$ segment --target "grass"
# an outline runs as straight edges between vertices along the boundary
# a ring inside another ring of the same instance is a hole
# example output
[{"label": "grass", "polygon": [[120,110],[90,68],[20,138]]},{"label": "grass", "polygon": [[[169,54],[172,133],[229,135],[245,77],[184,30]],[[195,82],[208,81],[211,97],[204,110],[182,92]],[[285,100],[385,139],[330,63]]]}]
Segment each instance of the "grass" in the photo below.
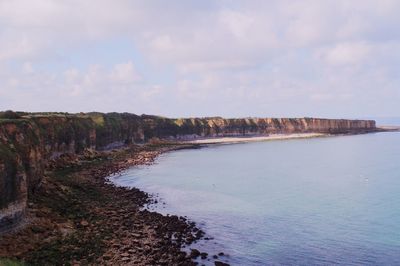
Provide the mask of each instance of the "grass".
[{"label": "grass", "polygon": [[92,119],[96,126],[103,127],[105,123],[104,119],[103,114],[91,114],[88,116]]},{"label": "grass", "polygon": [[17,119],[11,118],[0,118],[0,125],[3,124],[10,124],[12,123],[17,125],[21,125],[27,123],[29,123],[30,120],[29,119],[21,118]]}]

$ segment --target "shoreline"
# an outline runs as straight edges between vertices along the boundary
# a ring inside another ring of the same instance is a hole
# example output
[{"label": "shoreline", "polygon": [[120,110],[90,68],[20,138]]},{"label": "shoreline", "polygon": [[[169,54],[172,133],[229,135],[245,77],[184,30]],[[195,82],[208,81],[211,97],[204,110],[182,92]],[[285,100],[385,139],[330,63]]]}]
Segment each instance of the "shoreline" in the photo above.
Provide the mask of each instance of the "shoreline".
[{"label": "shoreline", "polygon": [[[82,265],[155,265],[196,265],[195,258],[209,259],[213,256],[193,249],[190,253],[183,251],[183,248],[202,238],[205,234],[195,223],[183,217],[152,212],[143,207],[154,202],[153,196],[136,188],[118,187],[108,181],[108,177],[134,166],[152,164],[159,155],[174,150],[198,148],[200,145],[188,144],[163,144],[149,144],[105,152],[93,151],[80,157],[67,155],[51,162],[45,177],[39,189],[28,203],[29,208],[26,214],[25,224],[11,232],[0,235],[0,265],[6,259],[10,259],[18,265]],[[217,265],[227,265],[219,261],[215,260]]]},{"label": "shoreline", "polygon": [[239,143],[258,142],[284,140],[299,139],[303,139],[324,137],[343,136],[347,136],[367,134],[375,133],[390,132],[396,132],[400,131],[400,127],[395,126],[387,127],[378,127],[374,130],[368,131],[353,132],[343,133],[286,133],[280,133],[265,135],[241,136],[231,136],[211,137],[199,138],[191,140],[186,140],[180,141],[177,143],[186,144],[202,145],[233,144]]},{"label": "shoreline", "polygon": [[[183,217],[165,215],[147,210],[144,206],[155,202],[153,196],[136,188],[118,187],[109,181],[108,177],[138,165],[151,165],[158,156],[167,152],[184,149],[195,149],[210,145],[228,144],[261,141],[323,137],[332,135],[317,133],[299,133],[295,134],[280,134],[252,137],[235,137],[199,139],[194,142],[184,141],[171,143],[162,141],[139,146],[133,146],[111,151],[88,151],[81,155],[66,154],[55,160],[50,161],[46,175],[37,192],[28,202],[29,207],[26,216],[26,222],[14,231],[0,236],[0,263],[3,257],[36,265],[51,264],[72,264],[76,265],[87,264],[149,265],[153,264],[168,265],[196,265],[195,258],[210,259],[218,265],[228,265],[218,260],[224,260],[223,256],[213,260],[214,254],[206,254],[194,249],[190,253],[182,250],[184,246],[190,248],[190,244],[204,237],[205,233],[192,222]],[[215,250],[220,255],[223,251]]]},{"label": "shoreline", "polygon": [[320,133],[294,133],[290,134],[272,134],[264,136],[251,136],[225,137],[205,138],[187,141],[183,141],[180,143],[189,144],[232,144],[237,143],[258,142],[276,140],[302,139],[307,138],[311,138],[331,136],[330,134]]}]

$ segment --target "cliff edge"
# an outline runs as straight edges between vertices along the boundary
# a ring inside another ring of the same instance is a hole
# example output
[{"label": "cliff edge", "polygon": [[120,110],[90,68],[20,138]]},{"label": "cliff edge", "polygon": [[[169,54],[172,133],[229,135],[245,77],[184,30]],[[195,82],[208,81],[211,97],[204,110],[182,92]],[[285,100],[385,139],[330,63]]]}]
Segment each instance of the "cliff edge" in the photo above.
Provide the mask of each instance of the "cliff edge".
[{"label": "cliff edge", "polygon": [[127,113],[82,113],[78,114],[58,113],[29,113],[8,111],[0,113],[0,232],[13,228],[24,216],[28,198],[32,195],[39,184],[49,161],[65,154],[80,154],[89,149],[102,150],[116,148],[135,143],[144,143],[153,138],[176,140],[189,140],[199,138],[233,136],[258,136],[279,133],[318,133],[341,134],[354,134],[378,131],[374,120],[353,120],[309,118],[255,118],[225,119],[220,117],[175,119],[145,115],[140,116]]}]

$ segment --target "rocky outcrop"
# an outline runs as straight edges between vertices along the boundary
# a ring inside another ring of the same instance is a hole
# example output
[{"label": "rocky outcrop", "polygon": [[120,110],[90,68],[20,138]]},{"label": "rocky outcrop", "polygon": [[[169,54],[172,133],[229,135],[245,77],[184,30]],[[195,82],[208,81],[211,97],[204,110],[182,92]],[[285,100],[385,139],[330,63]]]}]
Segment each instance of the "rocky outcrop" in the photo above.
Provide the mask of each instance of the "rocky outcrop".
[{"label": "rocky outcrop", "polygon": [[140,116],[126,113],[89,113],[85,114],[41,113],[32,114],[7,112],[8,113],[0,113],[0,232],[13,227],[23,217],[28,197],[33,194],[43,176],[48,161],[64,154],[78,154],[87,149],[95,149],[99,150],[114,148],[133,143],[142,143],[154,138],[179,140],[203,137],[239,136],[246,135],[263,135],[277,133],[300,133],[315,132],[336,134],[357,133],[376,131],[375,121],[365,120],[344,120],[305,118],[246,118],[242,119],[204,118],[172,119],[161,117],[144,115]]},{"label": "rocky outcrop", "polygon": [[28,121],[24,120],[0,120],[0,231],[5,230],[13,226],[15,222],[20,220],[24,213],[26,206],[26,200],[29,192],[30,194],[38,184],[43,173],[41,164],[42,160],[42,156],[41,147],[37,137],[38,133],[37,127]]}]

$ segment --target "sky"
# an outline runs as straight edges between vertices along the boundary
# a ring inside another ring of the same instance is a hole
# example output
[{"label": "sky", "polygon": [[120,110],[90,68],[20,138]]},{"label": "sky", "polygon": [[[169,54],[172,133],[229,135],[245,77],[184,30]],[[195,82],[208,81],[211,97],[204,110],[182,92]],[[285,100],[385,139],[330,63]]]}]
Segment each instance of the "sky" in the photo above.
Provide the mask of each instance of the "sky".
[{"label": "sky", "polygon": [[213,0],[142,0],[0,0],[0,110],[83,112],[91,111],[144,113],[173,117],[212,116],[235,117],[324,117],[341,118],[392,117],[400,115],[400,0],[300,0],[296,1],[276,0]]}]

